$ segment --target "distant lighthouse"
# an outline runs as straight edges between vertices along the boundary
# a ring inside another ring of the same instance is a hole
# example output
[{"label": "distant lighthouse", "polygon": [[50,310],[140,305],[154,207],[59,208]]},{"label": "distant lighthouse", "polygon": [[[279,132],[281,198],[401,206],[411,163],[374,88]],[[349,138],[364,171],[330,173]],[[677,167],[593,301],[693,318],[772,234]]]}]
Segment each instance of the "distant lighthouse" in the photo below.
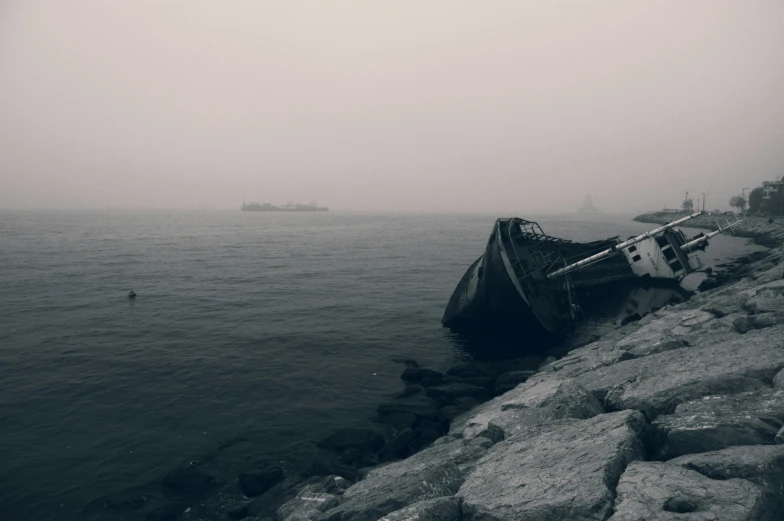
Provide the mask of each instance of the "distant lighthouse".
[{"label": "distant lighthouse", "polygon": [[578,209],[578,213],[599,213],[599,210],[593,206],[590,194],[586,194],[582,206]]}]

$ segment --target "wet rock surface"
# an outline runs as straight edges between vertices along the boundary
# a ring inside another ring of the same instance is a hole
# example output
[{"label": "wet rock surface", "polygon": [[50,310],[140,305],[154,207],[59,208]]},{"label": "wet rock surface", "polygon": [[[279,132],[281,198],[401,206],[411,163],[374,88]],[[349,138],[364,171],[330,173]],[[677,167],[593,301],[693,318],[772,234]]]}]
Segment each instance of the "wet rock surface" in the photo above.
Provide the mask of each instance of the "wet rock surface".
[{"label": "wet rock surface", "polygon": [[748,480],[767,489],[780,497],[781,512],[784,512],[784,445],[747,445],[727,448],[721,450],[695,454],[689,454],[670,460],[668,463],[693,470],[712,479],[723,480],[734,478],[740,478]]},{"label": "wet rock surface", "polygon": [[475,471],[468,477],[457,494],[463,501],[463,519],[532,520],[569,519],[605,519],[612,508],[614,485],[629,462],[644,457],[643,438],[647,424],[641,414],[635,410],[602,415],[546,431],[538,435],[520,434],[496,445],[477,463]]},{"label": "wet rock surface", "polygon": [[374,521],[394,511],[425,500],[454,495],[473,468],[473,463],[486,452],[486,446],[480,443],[463,440],[455,440],[430,447],[402,461],[391,463],[372,470],[362,479],[345,491],[339,505],[325,512],[320,519],[335,521]]},{"label": "wet rock surface", "polygon": [[460,499],[452,497],[443,497],[419,502],[405,508],[391,513],[383,517],[380,521],[457,521],[461,520]]},{"label": "wet rock surface", "polygon": [[784,390],[763,388],[756,391],[727,395],[715,395],[684,403],[678,406],[673,414],[661,416],[652,423],[652,455],[658,459],[667,459],[685,454],[709,451],[740,445],[755,445],[774,444],[776,434],[784,424]]},{"label": "wet rock surface", "polygon": [[742,479],[715,480],[699,473],[679,466],[655,462],[633,462],[626,469],[618,483],[615,512],[609,519],[613,521],[646,521],[692,519],[698,520],[755,521],[771,521],[780,519],[780,514],[775,496],[756,484]]}]

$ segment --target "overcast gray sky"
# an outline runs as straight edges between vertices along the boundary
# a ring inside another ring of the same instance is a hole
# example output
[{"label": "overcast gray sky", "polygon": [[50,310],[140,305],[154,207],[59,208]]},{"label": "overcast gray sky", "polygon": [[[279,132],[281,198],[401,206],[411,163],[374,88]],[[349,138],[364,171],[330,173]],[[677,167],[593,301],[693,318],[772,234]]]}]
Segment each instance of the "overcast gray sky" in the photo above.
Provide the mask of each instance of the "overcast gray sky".
[{"label": "overcast gray sky", "polygon": [[684,191],[709,192],[708,205],[726,207],[728,198],[741,189],[784,174],[784,3],[779,0],[570,1],[346,0],[324,1],[0,0],[0,208],[198,207],[237,208],[243,199],[276,202],[316,200],[336,210],[465,211],[525,214],[575,210],[590,191],[596,206],[606,211],[631,212],[679,204]]}]

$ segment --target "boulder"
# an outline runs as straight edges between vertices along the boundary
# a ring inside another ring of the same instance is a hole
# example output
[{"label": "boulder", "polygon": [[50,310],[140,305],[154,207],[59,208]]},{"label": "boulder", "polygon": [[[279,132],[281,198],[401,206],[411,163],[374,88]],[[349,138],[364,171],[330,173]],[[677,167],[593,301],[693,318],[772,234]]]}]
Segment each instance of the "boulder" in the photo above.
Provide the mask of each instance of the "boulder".
[{"label": "boulder", "polygon": [[382,423],[391,425],[397,430],[411,427],[417,422],[417,417],[411,413],[392,413],[394,414],[378,415],[371,420],[375,423]]},{"label": "boulder", "polygon": [[[759,294],[748,299],[743,307],[753,314],[763,313],[767,312],[784,311],[784,297],[778,294]],[[773,293],[773,290],[767,290],[771,293]]]},{"label": "boulder", "polygon": [[755,328],[750,318],[751,317],[743,316],[737,318],[733,321],[733,325],[736,331],[742,335]]},{"label": "boulder", "polygon": [[412,383],[408,382],[410,383],[406,383],[404,390],[394,397],[398,399],[406,398],[422,393],[424,389],[421,385]]},{"label": "boulder", "polygon": [[658,415],[672,413],[678,404],[708,395],[746,391],[764,387],[784,365],[783,332],[776,328],[752,331],[741,337],[734,335],[722,340],[699,346],[673,350],[595,368],[578,376],[576,380],[591,392],[604,397],[604,406],[610,410],[635,409],[643,411],[651,419]]},{"label": "boulder", "polygon": [[777,431],[784,423],[784,390],[763,388],[756,391],[727,395],[709,396],[679,405],[673,414],[660,416],[652,424],[651,452],[656,459],[668,459],[686,454],[712,451],[740,445],[773,444]]},{"label": "boulder", "polygon": [[490,393],[486,388],[463,383],[446,383],[448,384],[439,385],[427,388],[426,391],[427,395],[442,402],[449,403],[457,398],[464,397],[471,397],[480,400],[484,400],[490,397]]},{"label": "boulder", "polygon": [[755,280],[760,283],[765,283],[772,282],[777,280],[784,279],[784,263],[781,263],[768,270],[758,273],[751,275]]},{"label": "boulder", "polygon": [[385,446],[381,454],[382,459],[385,460],[395,459],[405,457],[409,454],[409,447],[417,436],[414,430],[410,428],[404,428]]},{"label": "boulder", "polygon": [[441,497],[433,499],[419,502],[386,515],[378,521],[460,521],[461,512],[459,499],[452,497]]},{"label": "boulder", "polygon": [[345,428],[337,431],[322,440],[318,444],[319,447],[338,451],[349,448],[355,448],[372,452],[378,451],[383,445],[385,441],[383,436],[378,432],[372,429],[352,428]]},{"label": "boulder", "polygon": [[555,393],[551,396],[544,400],[540,407],[548,409],[552,418],[559,419],[564,418],[587,419],[606,412],[601,404],[594,395],[574,380],[566,380],[559,385]]},{"label": "boulder", "polygon": [[438,371],[417,367],[410,366],[405,369],[401,375],[401,379],[411,382],[418,382],[426,378],[436,378],[441,379],[445,376]]},{"label": "boulder", "polygon": [[[724,480],[734,478],[740,478],[748,480],[770,490],[784,500],[784,445],[751,445],[730,447],[725,449],[697,454],[689,454],[668,461],[669,464],[678,465],[695,471],[711,479]],[[784,504],[782,504],[782,512],[784,512]]]},{"label": "boulder", "polygon": [[608,520],[613,521],[674,521],[680,519],[742,521],[778,521],[777,498],[761,487],[744,479],[714,480],[694,471],[669,463],[636,461],[629,464],[618,483],[614,514]]},{"label": "boulder", "polygon": [[702,310],[712,314],[717,318],[722,318],[726,316],[727,314],[725,311],[717,307],[712,307],[708,307],[702,308]]},{"label": "boulder", "polygon": [[318,517],[320,513],[338,504],[338,497],[332,494],[324,493],[312,492],[305,490],[292,499],[281,505],[277,511],[277,517],[278,521],[283,521],[288,519],[292,521],[297,520],[314,519]]},{"label": "boulder", "polygon": [[461,417],[450,429],[451,434],[467,438],[483,436],[496,442],[510,437],[528,429],[536,428],[554,421],[568,418],[585,419],[604,412],[602,406],[592,394],[573,380],[557,381],[551,392],[541,396],[541,400],[532,403],[533,407],[517,402],[496,402],[493,408],[486,408],[473,416]]},{"label": "boulder", "polygon": [[434,423],[422,422],[417,428],[415,432],[416,435],[412,441],[408,444],[408,453],[414,453],[426,447],[441,437],[442,433],[439,425]]},{"label": "boulder", "polygon": [[753,315],[749,317],[750,324],[756,329],[760,329],[767,328],[784,323],[784,311],[778,311],[774,312],[766,312]]},{"label": "boulder", "polygon": [[512,371],[504,373],[498,376],[495,381],[493,386],[495,393],[504,393],[514,388],[527,380],[536,373],[536,371],[524,370],[519,371]]},{"label": "boulder", "polygon": [[375,521],[388,514],[419,502],[455,494],[475,463],[487,451],[484,444],[464,440],[447,440],[411,456],[405,460],[388,464],[369,471],[365,478],[351,486],[343,495],[341,503],[335,507],[323,513],[320,519],[327,521]]},{"label": "boulder", "polygon": [[440,385],[447,382],[452,380],[447,380],[441,376],[436,377],[426,377],[421,380],[420,383],[424,388]]},{"label": "boulder", "polygon": [[238,484],[241,491],[246,497],[253,497],[261,495],[273,486],[282,480],[284,475],[282,468],[278,466],[274,466],[257,472],[240,474],[238,478]]},{"label": "boulder", "polygon": [[476,376],[472,377],[452,378],[452,381],[457,381],[455,382],[491,389],[495,381],[496,377],[488,375],[489,376]]},{"label": "boulder", "polygon": [[628,462],[644,457],[643,439],[647,425],[643,416],[637,411],[622,411],[554,427],[549,425],[541,432],[515,436],[493,446],[479,462],[460,488],[458,495],[462,500],[463,520],[479,520],[552,521],[565,519],[596,520],[606,519],[612,511],[615,485]]},{"label": "boulder", "polygon": [[563,381],[556,377],[554,373],[539,373],[514,389],[502,395],[480,405],[453,420],[449,431],[451,436],[471,438],[486,430],[490,421],[505,415],[501,414],[510,409],[522,409],[539,406],[548,398],[555,394],[559,386]]},{"label": "boulder", "polygon": [[424,418],[429,419],[438,419],[438,408],[433,400],[423,397],[414,397],[403,400],[382,404],[378,406],[377,411],[380,416],[403,413],[404,414],[411,414],[420,419]]},{"label": "boulder", "polygon": [[644,325],[615,344],[616,349],[630,352],[636,357],[644,356],[684,346],[679,341],[683,336],[703,328],[711,321],[716,320],[715,315],[705,311],[697,310],[680,310],[672,313],[665,314]]}]

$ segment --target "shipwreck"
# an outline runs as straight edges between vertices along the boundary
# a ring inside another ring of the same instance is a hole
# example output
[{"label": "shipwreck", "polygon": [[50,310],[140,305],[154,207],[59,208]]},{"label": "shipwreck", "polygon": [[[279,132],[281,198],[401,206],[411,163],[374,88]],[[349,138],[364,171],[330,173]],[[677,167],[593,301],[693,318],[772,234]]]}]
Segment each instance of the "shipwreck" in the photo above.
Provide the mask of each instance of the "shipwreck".
[{"label": "shipwreck", "polygon": [[519,218],[501,218],[496,220],[484,252],[468,269],[453,292],[442,319],[444,325],[457,330],[464,329],[508,327],[532,337],[558,337],[568,334],[585,318],[585,307],[591,305],[590,298],[605,297],[619,298],[613,288],[622,283],[628,286],[677,285],[688,274],[704,269],[698,252],[705,250],[711,238],[744,221],[740,220],[720,226],[718,230],[688,238],[677,226],[704,214],[697,212],[637,236],[622,241],[617,237],[586,243],[575,242],[546,235],[538,223]]}]

